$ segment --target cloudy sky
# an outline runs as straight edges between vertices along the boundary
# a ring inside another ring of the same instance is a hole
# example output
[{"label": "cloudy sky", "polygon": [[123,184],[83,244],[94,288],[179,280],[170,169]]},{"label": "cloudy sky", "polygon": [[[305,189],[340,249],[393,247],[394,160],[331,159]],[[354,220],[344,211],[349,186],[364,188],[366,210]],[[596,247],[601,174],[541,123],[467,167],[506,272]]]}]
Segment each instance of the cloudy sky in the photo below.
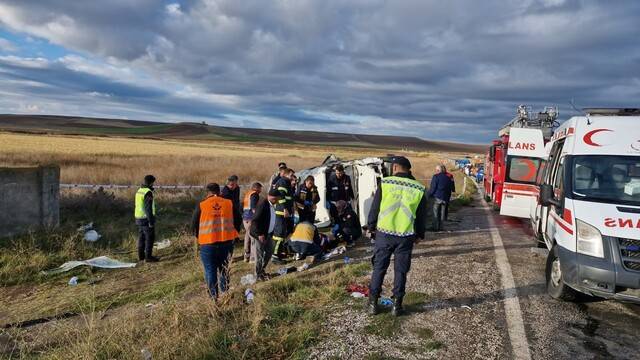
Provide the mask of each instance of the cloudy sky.
[{"label": "cloudy sky", "polygon": [[182,1],[142,0],[77,1],[59,0],[0,0],[0,113],[31,113],[75,115],[166,121],[206,121],[212,124],[264,128],[324,130],[341,132],[413,135],[424,138],[483,143],[495,136],[498,127],[512,118],[516,104],[559,105],[562,119],[574,114],[569,104],[572,98],[578,106],[640,106],[640,1],[519,0],[416,1],[334,0],[186,0]]}]

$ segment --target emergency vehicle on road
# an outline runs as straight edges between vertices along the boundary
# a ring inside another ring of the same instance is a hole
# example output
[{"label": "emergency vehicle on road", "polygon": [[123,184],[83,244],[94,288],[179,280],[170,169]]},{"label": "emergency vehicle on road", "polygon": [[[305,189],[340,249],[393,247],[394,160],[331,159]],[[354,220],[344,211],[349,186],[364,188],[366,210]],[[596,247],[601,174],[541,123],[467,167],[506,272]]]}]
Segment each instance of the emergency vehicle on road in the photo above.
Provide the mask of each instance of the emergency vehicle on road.
[{"label": "emergency vehicle on road", "polygon": [[539,174],[540,192],[538,205],[532,208],[531,220],[534,232],[549,250],[546,269],[547,290],[554,298],[570,300],[576,295],[575,291],[595,296],[640,302],[640,109],[585,109],[586,116],[573,117],[564,123],[556,130],[547,147],[548,153],[547,166]]},{"label": "emergency vehicle on road", "polygon": [[488,152],[486,159],[484,178],[484,188],[487,200],[493,203],[494,208],[500,208],[500,215],[529,218],[531,207],[535,205],[537,192],[536,176],[546,154],[544,148],[545,144],[550,138],[556,123],[557,109],[553,107],[548,107],[542,112],[533,114],[530,108],[520,104],[515,118],[501,128],[498,134],[500,138],[494,141]]}]

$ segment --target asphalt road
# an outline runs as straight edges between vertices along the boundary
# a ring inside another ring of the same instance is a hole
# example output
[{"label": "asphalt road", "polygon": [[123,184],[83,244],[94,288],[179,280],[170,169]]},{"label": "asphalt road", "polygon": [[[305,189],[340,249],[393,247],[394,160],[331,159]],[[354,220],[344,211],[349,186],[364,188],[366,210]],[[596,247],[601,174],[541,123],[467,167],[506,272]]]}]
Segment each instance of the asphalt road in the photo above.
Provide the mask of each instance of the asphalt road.
[{"label": "asphalt road", "polygon": [[[455,251],[466,257],[470,256],[480,270],[466,267],[467,281],[456,274],[459,283],[454,285],[473,289],[483,283],[484,288],[450,300],[450,305],[465,304],[472,308],[465,315],[453,320],[464,324],[456,326],[464,335],[466,323],[484,323],[485,328],[462,336],[468,341],[467,347],[457,341],[436,357],[441,358],[457,357],[468,358],[593,359],[638,359],[640,352],[640,306],[586,297],[575,303],[563,302],[551,298],[546,294],[545,275],[546,251],[537,248],[527,220],[500,216],[497,212],[490,210],[482,200],[476,199],[473,207],[462,210],[452,218],[456,221],[448,227],[453,232],[433,235],[433,245],[442,245],[437,251],[454,255],[442,257],[439,266],[443,266],[452,271],[449,261],[455,262]],[[502,273],[495,274],[494,266],[500,262],[495,239],[496,235],[500,240],[504,249],[513,280],[513,288],[505,288]],[[507,300],[516,298],[520,315],[508,316]],[[514,339],[513,332],[519,326],[525,330],[522,337]],[[501,341],[494,343],[488,335],[494,332],[500,334]],[[435,249],[423,253],[433,256]],[[517,351],[519,346],[526,347],[525,351]]]},{"label": "asphalt road", "polygon": [[[575,303],[562,302],[549,297],[546,292],[544,268],[547,254],[537,248],[527,221],[501,216],[491,209],[478,197],[471,207],[467,207],[452,215],[452,221],[447,223],[445,232],[429,233],[427,239],[414,247],[412,267],[408,277],[407,291],[427,293],[427,301],[422,308],[407,315],[400,328],[392,338],[383,338],[366,333],[363,327],[373,319],[362,310],[349,309],[334,316],[324,327],[334,334],[330,345],[315,349],[312,358],[358,359],[375,354],[372,358],[431,359],[640,359],[640,306],[596,299],[588,299]],[[432,330],[434,339],[442,344],[441,348],[420,350],[420,341],[415,330],[426,327]],[[384,295],[389,296],[393,280],[392,265],[385,278]]]}]

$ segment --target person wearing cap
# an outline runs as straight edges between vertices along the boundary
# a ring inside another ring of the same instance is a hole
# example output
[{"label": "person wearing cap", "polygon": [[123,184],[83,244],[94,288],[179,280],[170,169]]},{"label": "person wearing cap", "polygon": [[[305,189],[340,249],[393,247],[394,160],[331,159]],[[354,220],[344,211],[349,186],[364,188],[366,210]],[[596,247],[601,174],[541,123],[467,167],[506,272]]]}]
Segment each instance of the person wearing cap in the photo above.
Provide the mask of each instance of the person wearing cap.
[{"label": "person wearing cap", "polygon": [[255,274],[257,279],[262,281],[268,278],[265,270],[272,255],[272,237],[275,230],[276,218],[276,209],[279,205],[279,201],[281,197],[281,192],[271,188],[266,199],[261,198],[256,206],[256,210],[252,218],[249,232],[256,255],[256,259]]},{"label": "person wearing cap", "polygon": [[240,201],[240,188],[238,184],[238,180],[239,180],[237,175],[232,175],[228,177],[226,184],[221,191],[221,196],[226,199],[231,200],[233,205],[234,225],[236,231],[240,232],[242,225],[242,209]]},{"label": "person wearing cap", "polygon": [[362,230],[358,216],[352,208],[348,206],[344,200],[340,200],[336,204],[337,215],[336,222],[332,231],[333,235],[340,241],[344,241],[347,243],[347,247],[352,247],[355,245],[355,241],[362,236]]},{"label": "person wearing cap", "polygon": [[156,262],[160,259],[152,255],[153,245],[155,238],[156,212],[156,207],[154,197],[154,190],[153,186],[156,180],[153,175],[145,175],[144,182],[135,194],[135,208],[134,212],[135,222],[138,228],[139,235],[137,244],[138,260],[148,262]]},{"label": "person wearing cap", "polygon": [[244,262],[255,261],[255,248],[252,244],[252,240],[250,234],[251,221],[256,211],[256,207],[260,199],[260,195],[262,191],[262,184],[258,182],[252,183],[252,185],[250,190],[245,193],[243,201],[243,209],[242,218],[245,231],[244,244]]},{"label": "person wearing cap", "polygon": [[331,174],[327,183],[327,197],[329,201],[329,211],[332,224],[335,224],[338,216],[336,208],[336,203],[341,200],[345,201],[349,206],[351,200],[355,198],[350,177],[345,172],[344,166],[341,164],[337,164],[334,169],[336,170]]},{"label": "person wearing cap", "polygon": [[275,189],[276,187],[276,183],[282,178],[283,174],[284,171],[288,168],[286,164],[287,163],[281,162],[278,165],[278,172],[276,176],[272,179],[271,185],[271,189]]},{"label": "person wearing cap", "polygon": [[444,220],[446,205],[449,203],[452,191],[452,187],[453,181],[446,175],[446,171],[442,165],[438,165],[435,169],[436,174],[432,177],[430,187],[428,193],[428,198],[434,198],[433,217],[433,231],[442,231],[442,223]]},{"label": "person wearing cap", "polygon": [[295,202],[299,218],[299,222],[307,221],[313,224],[315,221],[317,204],[320,202],[320,198],[318,190],[315,184],[315,179],[312,175],[308,175],[304,181],[298,188],[295,195]]},{"label": "person wearing cap", "polygon": [[192,233],[196,237],[209,294],[213,299],[217,300],[219,294],[227,291],[230,279],[229,274],[229,263],[233,246],[234,240],[238,238],[238,233],[234,226],[234,220],[233,205],[231,201],[220,196],[220,186],[216,183],[211,183],[206,186],[208,195],[197,205],[192,218]]},{"label": "person wearing cap", "polygon": [[406,279],[411,263],[412,250],[415,242],[424,239],[426,202],[425,187],[410,174],[411,164],[407,158],[401,156],[391,158],[393,176],[382,178],[381,185],[375,193],[368,219],[368,230],[375,233],[374,256],[372,260],[374,267],[370,284],[369,311],[372,315],[379,313],[378,300],[382,290],[382,285],[392,254],[394,257],[394,285],[393,289],[394,301],[392,313],[396,317],[403,313],[403,298],[405,294]]}]

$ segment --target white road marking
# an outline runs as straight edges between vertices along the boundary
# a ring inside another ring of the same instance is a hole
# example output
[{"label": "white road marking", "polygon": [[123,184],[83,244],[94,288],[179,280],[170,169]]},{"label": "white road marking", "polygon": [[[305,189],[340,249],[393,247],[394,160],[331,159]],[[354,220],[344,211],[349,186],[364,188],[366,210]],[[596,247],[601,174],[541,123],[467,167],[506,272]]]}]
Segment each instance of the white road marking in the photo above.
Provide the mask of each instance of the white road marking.
[{"label": "white road marking", "polygon": [[528,342],[525,330],[520,306],[516,288],[511,269],[502,239],[493,219],[489,208],[483,200],[482,202],[483,208],[487,214],[490,230],[491,237],[493,242],[496,258],[496,262],[500,275],[502,288],[504,299],[504,305],[506,316],[507,328],[513,353],[515,359],[531,359]]}]

